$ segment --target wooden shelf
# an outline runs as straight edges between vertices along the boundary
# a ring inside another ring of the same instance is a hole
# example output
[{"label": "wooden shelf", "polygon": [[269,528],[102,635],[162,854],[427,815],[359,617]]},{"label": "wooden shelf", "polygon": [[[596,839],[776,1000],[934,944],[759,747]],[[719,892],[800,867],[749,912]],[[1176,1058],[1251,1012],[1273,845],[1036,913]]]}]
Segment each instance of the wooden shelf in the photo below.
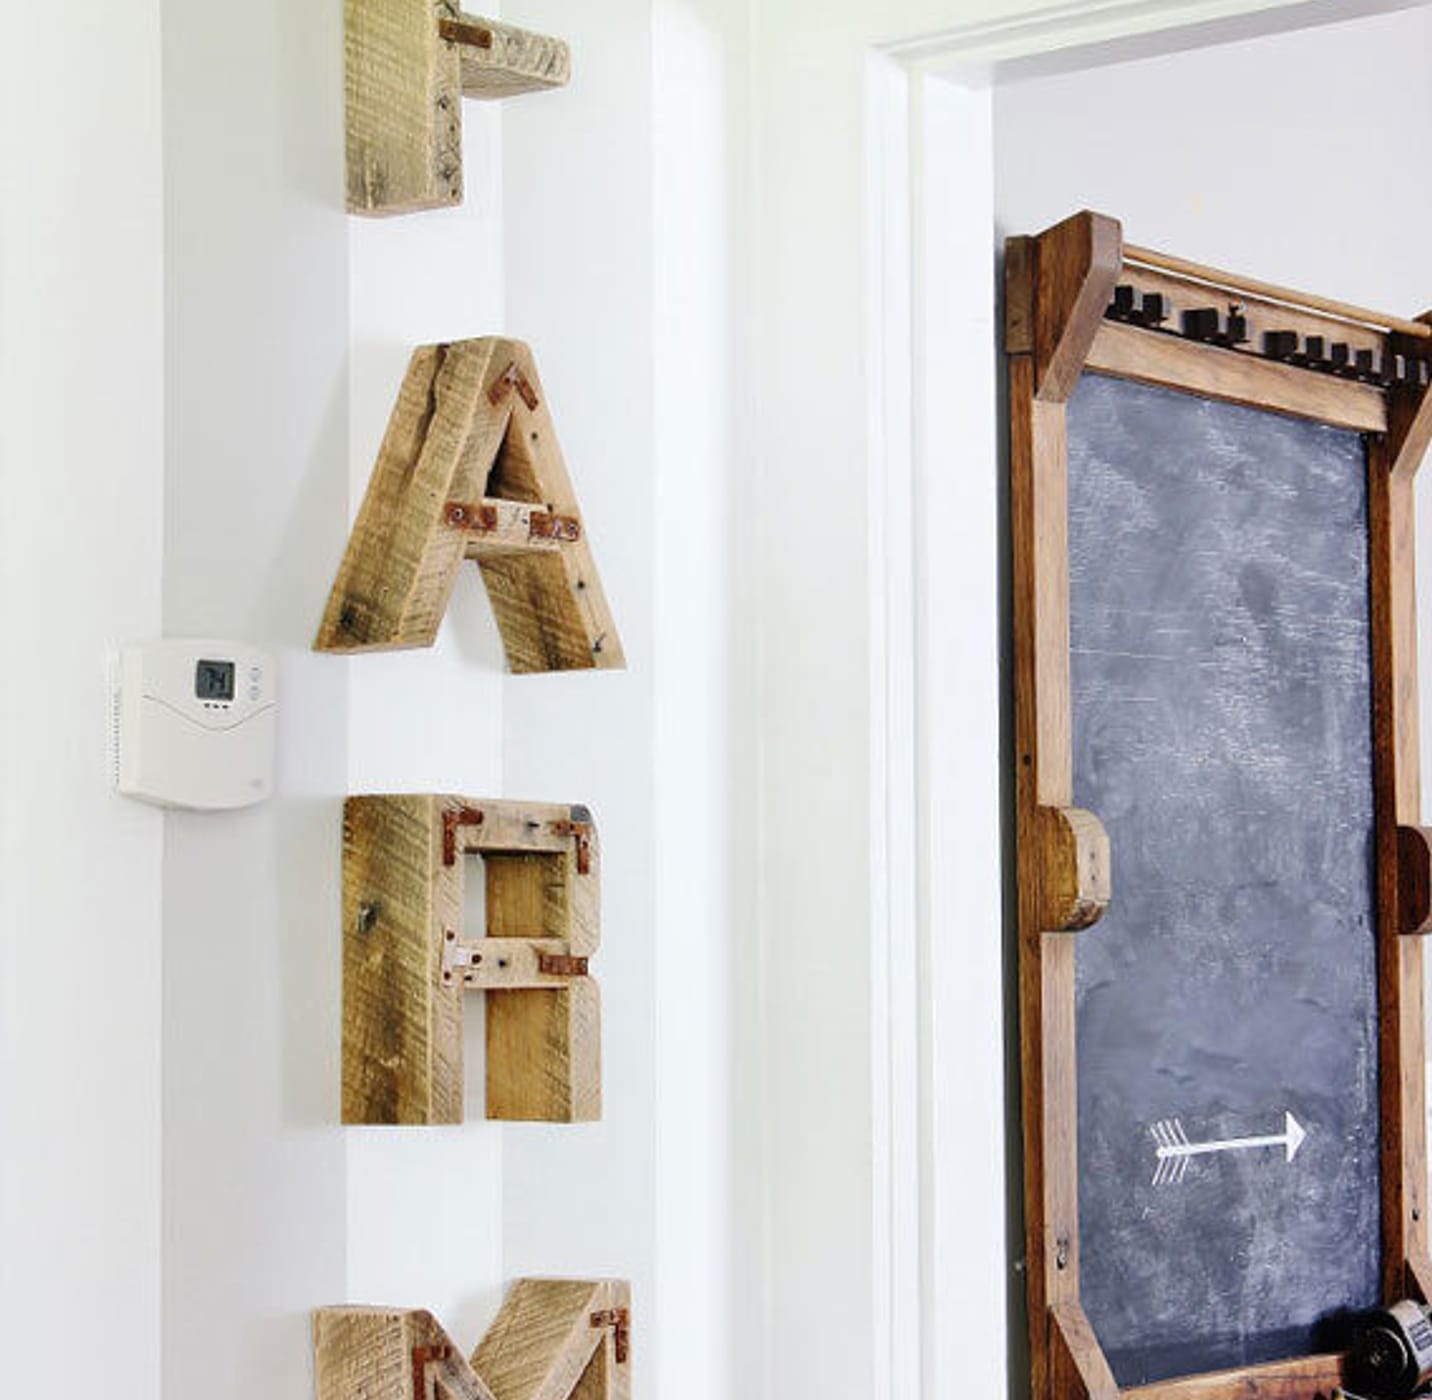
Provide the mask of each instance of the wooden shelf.
[{"label": "wooden shelf", "polygon": [[453,0],[346,0],[347,201],[350,213],[391,214],[461,204],[464,195],[461,98],[500,99],[563,86],[570,78],[570,50],[564,41],[493,20],[462,14]]},{"label": "wooden shelf", "polygon": [[[433,795],[354,796],[345,803],[343,853],[343,1122],[350,1124],[442,1124],[463,1120],[463,1008],[465,992],[487,993],[487,1116],[491,1119],[567,1122],[596,1120],[601,1114],[599,989],[586,972],[600,941],[599,853],[596,829],[586,808]],[[462,923],[469,854],[482,856],[486,880],[486,927],[481,937],[466,935]]]},{"label": "wooden shelf", "polygon": [[630,1400],[630,1287],[623,1280],[526,1279],[513,1283],[498,1315],[469,1361],[428,1311],[378,1307],[321,1308],[312,1315],[316,1400],[405,1400],[436,1395],[449,1400]]},{"label": "wooden shelf", "polygon": [[338,652],[431,646],[464,560],[475,560],[492,602],[512,672],[623,668],[624,654],[589,547],[586,531],[530,350],[522,341],[488,338],[421,347],[414,352],[322,621],[314,648]]}]

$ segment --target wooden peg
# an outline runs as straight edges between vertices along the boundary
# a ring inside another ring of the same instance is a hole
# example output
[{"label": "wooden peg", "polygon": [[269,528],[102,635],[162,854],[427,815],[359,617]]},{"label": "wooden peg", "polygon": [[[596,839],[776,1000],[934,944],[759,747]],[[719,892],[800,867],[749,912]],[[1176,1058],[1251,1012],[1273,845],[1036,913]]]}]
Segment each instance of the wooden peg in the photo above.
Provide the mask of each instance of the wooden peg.
[{"label": "wooden peg", "polygon": [[1085,210],[1043,234],[1035,246],[1035,356],[1038,397],[1047,402],[1063,402],[1072,393],[1116,287],[1121,261],[1121,231],[1118,222]]},{"label": "wooden peg", "polygon": [[1292,331],[1269,331],[1264,333],[1263,344],[1263,353],[1268,358],[1290,362],[1297,356],[1299,347],[1299,335]]},{"label": "wooden peg", "polygon": [[1399,931],[1404,934],[1413,935],[1426,933],[1432,925],[1432,828],[1399,826],[1397,830],[1397,868]]},{"label": "wooden peg", "polygon": [[1096,816],[1082,809],[1042,807],[1040,813],[1042,930],[1049,932],[1082,930],[1095,924],[1107,907],[1112,892],[1108,834]]},{"label": "wooden peg", "polygon": [[1217,342],[1222,334],[1222,319],[1219,311],[1215,308],[1198,308],[1183,311],[1182,316],[1182,329],[1185,337],[1204,342]]}]

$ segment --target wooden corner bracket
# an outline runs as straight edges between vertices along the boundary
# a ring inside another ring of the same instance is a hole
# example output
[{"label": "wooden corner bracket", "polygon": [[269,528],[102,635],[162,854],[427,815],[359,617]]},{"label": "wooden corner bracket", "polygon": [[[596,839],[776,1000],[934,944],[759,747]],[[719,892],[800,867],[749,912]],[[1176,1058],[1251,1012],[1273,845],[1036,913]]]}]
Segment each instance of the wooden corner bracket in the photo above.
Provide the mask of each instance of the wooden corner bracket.
[{"label": "wooden corner bracket", "polygon": [[[598,839],[587,808],[428,795],[354,796],[345,802],[343,854],[343,1122],[350,1124],[451,1124],[463,1120],[463,994],[486,992],[487,1118],[574,1123],[601,1115],[599,991],[587,967],[600,942]],[[463,916],[469,853],[482,856],[486,880],[486,929],[477,939],[464,933]]]},{"label": "wooden corner bracket", "polygon": [[498,1315],[469,1361],[428,1311],[375,1307],[320,1308],[312,1314],[316,1400],[630,1400],[630,1287],[622,1280],[521,1279],[512,1285]]},{"label": "wooden corner bracket", "polygon": [[562,86],[570,80],[570,52],[566,42],[492,20],[462,14],[455,0],[345,0],[347,202],[350,213],[389,214],[460,204],[463,198],[461,98],[499,99]]},{"label": "wooden corner bracket", "polygon": [[316,650],[341,652],[431,646],[464,560],[476,561],[492,602],[511,671],[522,673],[625,666],[623,649],[609,610],[531,352],[519,341],[489,338],[420,347],[413,355],[315,641]]}]

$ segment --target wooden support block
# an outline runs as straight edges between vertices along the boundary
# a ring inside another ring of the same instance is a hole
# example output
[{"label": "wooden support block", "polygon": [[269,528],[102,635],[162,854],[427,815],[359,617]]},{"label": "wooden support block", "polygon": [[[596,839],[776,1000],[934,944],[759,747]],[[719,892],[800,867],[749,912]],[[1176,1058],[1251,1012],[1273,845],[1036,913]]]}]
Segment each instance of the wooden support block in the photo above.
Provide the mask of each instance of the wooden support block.
[{"label": "wooden support block", "polygon": [[[463,1119],[463,993],[487,993],[487,1117],[574,1123],[600,1118],[600,1015],[597,983],[587,975],[587,960],[600,946],[599,861],[596,830],[585,808],[421,795],[350,797],[344,808],[343,901],[344,926],[343,1122],[356,1124],[457,1123]],[[469,853],[482,856],[487,870],[486,928],[481,938],[465,937],[462,922]]]},{"label": "wooden support block", "polygon": [[1397,893],[1399,916],[1399,932],[1406,934],[1424,934],[1432,927],[1432,828],[1399,826],[1397,830]]},{"label": "wooden support block", "polygon": [[313,1313],[316,1400],[630,1400],[631,1309],[629,1284],[622,1280],[522,1279],[513,1284],[497,1316],[469,1362],[427,1311],[368,1307],[325,1307]]},{"label": "wooden support block", "polygon": [[[1432,441],[1432,392],[1425,375],[1425,344],[1416,344],[1409,338],[1392,341],[1392,349],[1403,356],[1411,372],[1404,375],[1404,381],[1389,390],[1389,461],[1394,475],[1411,474],[1417,471]],[[1420,321],[1432,323],[1432,312],[1428,312]]]},{"label": "wooden support block", "polygon": [[348,209],[353,213],[386,214],[459,204],[463,197],[461,97],[501,98],[563,85],[570,77],[570,52],[564,42],[495,21],[462,15],[455,0],[346,0],[345,65],[346,69]]},{"label": "wooden support block", "polygon": [[421,347],[412,357],[314,644],[317,650],[339,652],[431,646],[464,560],[475,559],[492,602],[511,670],[521,673],[625,666],[624,654],[595,566],[580,512],[529,347],[519,341],[490,338]]},{"label": "wooden support block", "polygon": [[1042,235],[1035,247],[1035,317],[1036,397],[1051,402],[1065,402],[1073,389],[1115,290],[1122,260],[1122,236],[1117,221],[1084,210]]},{"label": "wooden support block", "polygon": [[1119,1389],[1082,1307],[1076,1301],[1051,1304],[1048,1334],[1050,1350],[1049,1367],[1051,1394],[1057,1400],[1117,1400]]},{"label": "wooden support block", "polygon": [[1093,926],[1107,908],[1111,895],[1110,849],[1107,833],[1097,817],[1082,809],[1040,807],[1040,813],[1042,930],[1047,932],[1074,931]]}]

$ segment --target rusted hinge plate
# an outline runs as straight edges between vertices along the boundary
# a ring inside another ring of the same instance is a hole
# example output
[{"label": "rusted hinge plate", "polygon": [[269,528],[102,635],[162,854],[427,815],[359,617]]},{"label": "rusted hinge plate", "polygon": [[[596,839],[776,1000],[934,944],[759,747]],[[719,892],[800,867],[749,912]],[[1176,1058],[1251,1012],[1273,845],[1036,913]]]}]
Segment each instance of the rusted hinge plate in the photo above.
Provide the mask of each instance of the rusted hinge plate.
[{"label": "rusted hinge plate", "polygon": [[537,952],[537,967],[539,972],[545,975],[572,977],[588,975],[588,958],[584,956],[553,954]]},{"label": "rusted hinge plate", "polygon": [[535,411],[540,401],[533,386],[521,371],[516,361],[512,361],[490,387],[488,393],[489,401],[496,406],[510,391],[515,388],[529,410]]},{"label": "rusted hinge plate", "polygon": [[591,867],[591,846],[592,824],[588,822],[562,819],[554,821],[550,824],[550,828],[555,835],[574,838],[577,850],[577,869],[580,874],[589,874]]},{"label": "rusted hinge plate", "polygon": [[527,539],[564,543],[576,542],[582,535],[579,517],[533,507],[524,503],[505,503],[500,507],[489,502],[469,502],[453,500],[443,506],[443,521],[450,528],[481,534],[499,534],[504,542],[517,543],[524,526]]},{"label": "rusted hinge plate", "polygon": [[464,806],[456,809],[445,810],[443,816],[443,861],[445,866],[451,866],[455,864],[459,853],[457,836],[459,828],[482,826],[485,817],[481,810]]},{"label": "rusted hinge plate", "polygon": [[595,1329],[612,1328],[614,1335],[615,1360],[619,1364],[625,1364],[629,1357],[630,1343],[630,1317],[629,1310],[625,1308],[615,1308],[593,1312],[590,1316],[590,1325]]},{"label": "rusted hinge plate", "polygon": [[573,516],[549,512],[533,510],[529,520],[529,537],[568,542],[572,542],[580,539],[581,529],[579,520]]},{"label": "rusted hinge plate", "polygon": [[438,23],[438,32],[443,39],[466,46],[489,50],[493,47],[494,36],[491,30],[484,26],[451,19],[440,19]]},{"label": "rusted hinge plate", "polygon": [[440,976],[444,985],[487,991],[551,988],[551,984],[544,979],[588,976],[589,959],[563,951],[569,945],[553,939],[547,947],[535,946],[535,942],[520,938],[483,938],[475,942],[467,941],[454,929],[444,928]]},{"label": "rusted hinge plate", "polygon": [[491,532],[498,528],[498,512],[496,507],[486,504],[470,504],[465,502],[453,501],[447,503],[444,509],[444,519],[448,525],[455,528],[485,532]]}]

